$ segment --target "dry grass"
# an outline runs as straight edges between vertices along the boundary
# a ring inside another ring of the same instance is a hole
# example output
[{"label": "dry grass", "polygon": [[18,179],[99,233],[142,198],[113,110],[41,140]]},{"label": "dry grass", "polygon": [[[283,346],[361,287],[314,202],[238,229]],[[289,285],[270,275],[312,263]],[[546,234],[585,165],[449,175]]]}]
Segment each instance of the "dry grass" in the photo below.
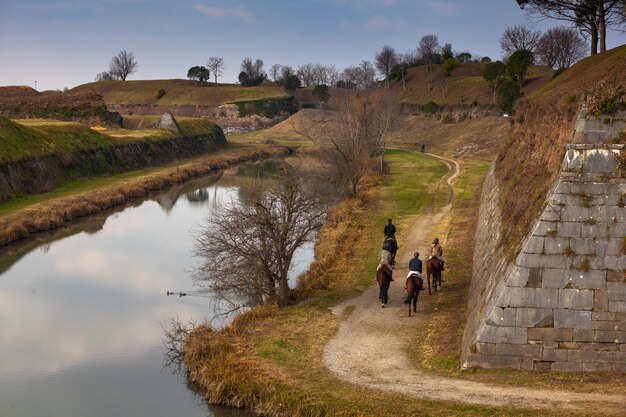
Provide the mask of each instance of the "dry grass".
[{"label": "dry grass", "polygon": [[206,175],[242,162],[286,155],[287,150],[279,147],[269,147],[265,149],[243,148],[220,152],[213,155],[175,166],[171,166],[144,174],[142,170],[135,176],[127,174],[128,180],[115,181],[111,184],[95,189],[88,185],[86,190],[78,193],[72,190],[66,195],[50,199],[42,196],[41,201],[27,206],[18,206],[0,211],[0,246],[28,237],[35,233],[59,227],[73,219],[95,213],[117,205],[123,204],[131,199],[143,197],[152,191],[166,188],[174,184],[181,183],[195,177]]}]

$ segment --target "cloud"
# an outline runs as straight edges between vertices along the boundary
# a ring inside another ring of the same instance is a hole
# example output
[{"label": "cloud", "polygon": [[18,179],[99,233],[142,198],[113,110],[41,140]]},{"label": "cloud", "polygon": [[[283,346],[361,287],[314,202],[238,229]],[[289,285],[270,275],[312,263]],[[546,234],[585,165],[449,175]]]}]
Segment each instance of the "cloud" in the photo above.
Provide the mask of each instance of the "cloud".
[{"label": "cloud", "polygon": [[447,16],[454,14],[456,12],[456,8],[455,4],[449,2],[443,1],[429,1],[427,4],[430,9],[437,14]]},{"label": "cloud", "polygon": [[226,8],[222,8],[203,5],[197,5],[193,7],[202,14],[208,17],[215,18],[226,18],[233,17],[244,21],[248,23],[254,23],[256,20],[254,16],[242,7]]},{"label": "cloud", "polygon": [[365,28],[373,30],[387,29],[404,30],[407,26],[407,22],[405,19],[391,20],[384,16],[378,15],[374,15],[369,18],[364,24]]}]

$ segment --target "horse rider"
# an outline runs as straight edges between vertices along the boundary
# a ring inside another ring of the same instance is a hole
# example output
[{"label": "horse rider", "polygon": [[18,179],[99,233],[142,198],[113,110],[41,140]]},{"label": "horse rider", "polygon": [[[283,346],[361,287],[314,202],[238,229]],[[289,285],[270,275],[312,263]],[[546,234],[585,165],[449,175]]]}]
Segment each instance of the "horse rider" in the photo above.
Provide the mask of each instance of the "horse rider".
[{"label": "horse rider", "polygon": [[377,271],[383,268],[387,268],[388,273],[392,273],[392,257],[391,252],[383,247],[379,253],[378,257],[379,259],[379,265],[378,263]]},{"label": "horse rider", "polygon": [[431,248],[431,258],[433,257],[437,257],[441,263],[441,267],[442,271],[444,270],[444,266],[443,249],[439,242],[439,238],[435,237]]},{"label": "horse rider", "polygon": [[392,219],[388,219],[388,224],[385,225],[384,230],[384,234],[385,238],[387,238],[391,237],[395,240],[396,227],[392,223]]},{"label": "horse rider", "polygon": [[422,262],[419,258],[419,252],[415,252],[413,257],[409,262],[409,272],[406,278],[410,278],[411,276],[415,276],[420,279],[423,284],[422,266]]}]

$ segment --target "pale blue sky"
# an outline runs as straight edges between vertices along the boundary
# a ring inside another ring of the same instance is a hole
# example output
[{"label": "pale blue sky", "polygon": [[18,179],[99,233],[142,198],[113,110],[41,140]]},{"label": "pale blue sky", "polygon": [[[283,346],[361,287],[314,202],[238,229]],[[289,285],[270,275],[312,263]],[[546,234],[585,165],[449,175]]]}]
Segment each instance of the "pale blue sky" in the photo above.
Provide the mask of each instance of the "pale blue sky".
[{"label": "pale blue sky", "polygon": [[[296,66],[309,62],[333,63],[338,69],[372,59],[381,46],[389,45],[402,52],[414,49],[422,36],[436,33],[441,44],[448,42],[458,51],[466,50],[476,55],[500,58],[499,37],[506,26],[528,22],[514,0],[279,0],[0,0],[0,85],[34,85],[35,79],[39,90],[71,87],[94,80],[96,74],[107,69],[112,56],[123,49],[133,51],[141,66],[129,79],[185,78],[188,68],[195,65],[205,65],[209,56],[224,56],[227,70],[221,82],[235,82],[242,58],[247,57],[264,59],[266,71],[274,63]],[[612,32],[607,45],[613,47],[626,43],[626,35]],[[541,29],[562,24],[555,21],[545,21],[536,26]]]}]

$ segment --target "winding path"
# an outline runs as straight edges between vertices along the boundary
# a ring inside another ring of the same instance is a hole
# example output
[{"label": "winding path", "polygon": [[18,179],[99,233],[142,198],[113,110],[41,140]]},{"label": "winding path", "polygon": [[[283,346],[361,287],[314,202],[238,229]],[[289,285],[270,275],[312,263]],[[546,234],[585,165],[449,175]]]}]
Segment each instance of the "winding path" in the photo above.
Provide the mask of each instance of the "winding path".
[{"label": "winding path", "polygon": [[418,314],[408,318],[406,306],[401,303],[406,294],[403,288],[404,278],[408,272],[406,267],[415,248],[426,249],[422,246],[433,233],[434,226],[450,212],[454,195],[451,182],[459,173],[459,164],[455,161],[435,155],[427,154],[444,162],[450,170],[443,178],[451,189],[449,203],[437,212],[419,216],[406,235],[411,237],[410,242],[403,242],[397,257],[398,263],[395,273],[396,278],[389,290],[390,304],[383,310],[378,301],[378,287],[374,284],[363,293],[332,308],[335,314],[341,315],[346,307],[355,308],[340,325],[338,332],[325,347],[323,361],[327,368],[342,380],[369,388],[404,394],[412,397],[453,402],[494,406],[512,406],[528,408],[558,408],[608,412],[626,415],[626,396],[574,392],[492,385],[465,380],[447,378],[429,374],[418,369],[409,359],[403,349],[411,343],[410,334],[428,331],[428,323],[420,319],[420,313],[429,308],[430,300],[427,292],[422,292],[418,302]]}]

